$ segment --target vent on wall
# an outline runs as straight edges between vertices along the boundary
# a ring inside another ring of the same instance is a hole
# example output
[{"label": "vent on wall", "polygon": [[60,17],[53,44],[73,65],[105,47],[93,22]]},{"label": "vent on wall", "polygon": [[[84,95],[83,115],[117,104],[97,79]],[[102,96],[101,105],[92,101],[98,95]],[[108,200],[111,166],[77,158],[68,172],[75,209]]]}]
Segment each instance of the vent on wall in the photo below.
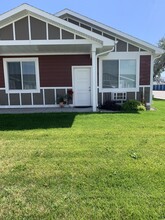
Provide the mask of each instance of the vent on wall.
[{"label": "vent on wall", "polygon": [[126,93],[112,93],[112,100],[118,101],[122,101],[126,100]]}]

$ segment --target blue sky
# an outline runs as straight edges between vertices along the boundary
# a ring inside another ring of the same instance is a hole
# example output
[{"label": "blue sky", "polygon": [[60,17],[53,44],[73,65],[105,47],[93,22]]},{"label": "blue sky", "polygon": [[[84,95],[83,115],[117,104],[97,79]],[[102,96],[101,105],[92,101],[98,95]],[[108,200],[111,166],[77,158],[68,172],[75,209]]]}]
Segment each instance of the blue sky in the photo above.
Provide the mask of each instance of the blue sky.
[{"label": "blue sky", "polygon": [[164,11],[165,7],[165,0],[24,0],[26,1],[18,0],[0,0],[0,14],[1,14],[24,3],[28,3],[29,4],[52,14],[67,8],[100,22],[110,26],[152,44],[157,45],[158,41],[163,37],[165,37],[165,25],[164,27],[165,13]]}]

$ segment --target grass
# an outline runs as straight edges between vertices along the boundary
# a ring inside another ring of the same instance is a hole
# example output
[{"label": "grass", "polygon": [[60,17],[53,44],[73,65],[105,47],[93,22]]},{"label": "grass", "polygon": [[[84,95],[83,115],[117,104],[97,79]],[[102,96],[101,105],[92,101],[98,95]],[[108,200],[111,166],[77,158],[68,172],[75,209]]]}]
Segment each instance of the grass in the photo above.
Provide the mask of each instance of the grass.
[{"label": "grass", "polygon": [[0,115],[0,201],[0,219],[8,220],[29,219],[27,220],[52,219],[65,219],[69,220],[76,219],[89,219],[136,220],[165,219],[165,101],[155,100],[154,105],[158,111],[143,112],[139,114],[118,113],[114,114],[105,113],[87,114],[66,113],[11,115]]}]

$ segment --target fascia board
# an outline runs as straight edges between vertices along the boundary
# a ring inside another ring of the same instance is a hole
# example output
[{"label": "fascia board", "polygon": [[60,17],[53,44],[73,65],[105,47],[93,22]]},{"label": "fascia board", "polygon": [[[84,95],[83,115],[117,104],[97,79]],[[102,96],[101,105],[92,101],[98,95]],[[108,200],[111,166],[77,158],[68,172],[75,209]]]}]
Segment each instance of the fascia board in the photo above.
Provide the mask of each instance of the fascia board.
[{"label": "fascia board", "polygon": [[103,24],[87,17],[80,14],[72,11],[68,9],[65,9],[55,14],[55,16],[59,17],[63,15],[68,14],[78,18],[87,22],[92,23],[92,24],[100,27],[100,28],[104,29],[124,38],[129,40],[149,49],[151,51],[158,55],[164,53],[165,51],[160,48],[157,47],[149,43],[132,36],[116,29]]},{"label": "fascia board", "polygon": [[19,13],[20,11],[25,10],[25,5],[27,4],[23,4],[19,6],[6,12],[2,14],[0,14],[0,21],[1,21],[9,17],[14,15],[15,14]]},{"label": "fascia board", "polygon": [[29,13],[34,13],[37,17],[37,15],[42,17],[47,20],[49,20],[56,24],[62,28],[69,31],[73,32],[84,37],[100,44],[100,45],[107,46],[107,45],[114,46],[116,42],[110,39],[108,39],[102,36],[85,29],[70,23],[64,20],[46,12],[42,10],[36,8],[27,4],[23,4],[1,15],[0,16],[0,21],[1,21],[22,11],[25,10],[29,11]]}]

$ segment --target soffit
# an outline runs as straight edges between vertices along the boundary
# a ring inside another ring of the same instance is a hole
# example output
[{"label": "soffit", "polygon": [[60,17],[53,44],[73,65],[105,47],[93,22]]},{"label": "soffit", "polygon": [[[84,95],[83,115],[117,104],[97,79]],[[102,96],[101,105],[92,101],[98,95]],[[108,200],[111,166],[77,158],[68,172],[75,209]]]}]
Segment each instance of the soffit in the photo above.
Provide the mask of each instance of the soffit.
[{"label": "soffit", "polygon": [[88,55],[91,51],[91,45],[87,44],[86,45],[82,44],[84,45],[16,45],[4,46],[0,46],[0,54],[3,55],[17,55],[23,54],[21,55],[39,54],[69,54],[88,53]]},{"label": "soffit", "polygon": [[[0,53],[1,57],[3,54],[4,56],[11,55],[11,56],[14,55],[23,55],[25,56],[34,54],[38,55],[39,54],[91,54],[92,50],[92,45],[90,44],[70,44],[67,44],[63,45],[4,45],[0,46]],[[103,46],[105,47],[97,48],[96,50],[96,54],[103,53],[111,50],[114,48],[111,46]]]}]

